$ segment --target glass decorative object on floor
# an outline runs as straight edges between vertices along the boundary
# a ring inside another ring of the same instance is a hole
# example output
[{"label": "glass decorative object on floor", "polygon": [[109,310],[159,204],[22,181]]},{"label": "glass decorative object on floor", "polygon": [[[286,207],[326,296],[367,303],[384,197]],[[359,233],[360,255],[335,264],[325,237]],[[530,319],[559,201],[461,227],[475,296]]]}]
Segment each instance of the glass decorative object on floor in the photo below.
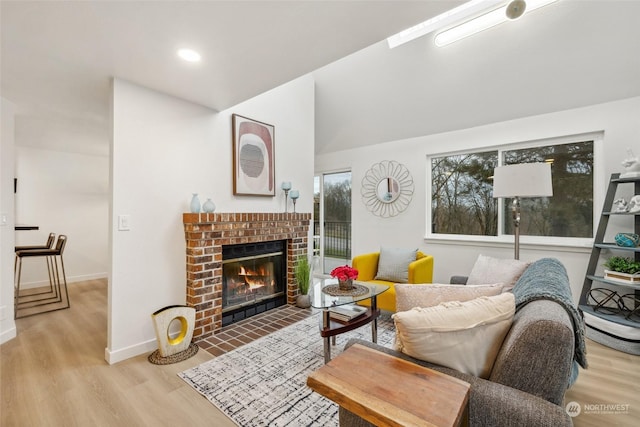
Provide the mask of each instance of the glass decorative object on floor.
[{"label": "glass decorative object on floor", "polygon": [[203,205],[202,207],[204,212],[207,213],[212,213],[214,212],[216,207],[215,205],[210,198],[207,198],[207,199]]},{"label": "glass decorative object on floor", "polygon": [[313,284],[313,278],[315,274],[319,275],[323,274],[322,273],[320,266],[320,256],[316,255],[315,254],[312,258],[311,262],[310,283],[311,284]]},{"label": "glass decorative object on floor", "polygon": [[290,193],[290,198],[292,199],[293,205],[293,213],[297,212],[295,211],[297,199],[299,198],[299,191],[297,190],[291,190]]},{"label": "glass decorative object on floor", "polygon": [[201,208],[201,204],[197,193],[193,193],[193,197],[192,197],[190,205],[190,209],[191,213],[200,213]]}]

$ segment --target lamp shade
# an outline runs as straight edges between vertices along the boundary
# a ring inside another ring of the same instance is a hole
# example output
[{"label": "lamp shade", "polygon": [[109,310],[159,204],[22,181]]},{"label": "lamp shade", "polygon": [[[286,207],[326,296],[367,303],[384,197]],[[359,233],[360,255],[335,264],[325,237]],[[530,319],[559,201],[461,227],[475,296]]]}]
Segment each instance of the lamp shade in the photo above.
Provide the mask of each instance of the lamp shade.
[{"label": "lamp shade", "polygon": [[548,163],[524,163],[504,166],[494,168],[494,175],[493,198],[519,197],[521,198],[532,197],[547,197],[553,195],[551,175],[551,165]]}]

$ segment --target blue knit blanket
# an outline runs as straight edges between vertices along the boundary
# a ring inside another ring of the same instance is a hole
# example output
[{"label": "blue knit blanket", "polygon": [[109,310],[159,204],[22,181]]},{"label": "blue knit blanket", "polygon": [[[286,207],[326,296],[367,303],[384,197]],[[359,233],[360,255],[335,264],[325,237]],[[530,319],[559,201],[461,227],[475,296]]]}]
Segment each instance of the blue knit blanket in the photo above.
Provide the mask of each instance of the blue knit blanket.
[{"label": "blue knit blanket", "polygon": [[[585,333],[585,326],[583,318],[573,302],[567,272],[561,262],[553,258],[544,258],[532,263],[525,271],[516,283],[513,289],[517,310],[532,301],[544,299],[554,301],[564,307],[572,320],[575,338],[574,360],[581,366],[586,369],[588,365],[586,356]],[[577,368],[572,374],[573,380],[577,377]]]}]

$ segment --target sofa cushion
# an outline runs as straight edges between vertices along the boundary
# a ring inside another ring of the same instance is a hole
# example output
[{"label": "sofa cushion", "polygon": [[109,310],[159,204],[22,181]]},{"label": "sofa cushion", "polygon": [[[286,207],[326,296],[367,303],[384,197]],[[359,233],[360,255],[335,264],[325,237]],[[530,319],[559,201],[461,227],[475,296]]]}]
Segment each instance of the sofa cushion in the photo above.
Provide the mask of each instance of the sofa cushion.
[{"label": "sofa cushion", "polygon": [[396,311],[406,311],[416,307],[429,307],[437,305],[444,302],[453,301],[458,301],[462,302],[467,301],[483,296],[493,296],[502,293],[503,284],[499,283],[490,285],[476,285],[470,286],[442,284],[396,284],[395,288],[396,296]]},{"label": "sofa cushion", "polygon": [[470,273],[467,281],[467,285],[475,285],[495,283],[504,283],[503,291],[508,291],[512,289],[516,282],[530,264],[528,262],[512,259],[505,259],[495,258],[483,255],[479,255]]},{"label": "sofa cushion", "polygon": [[410,263],[416,260],[417,249],[393,248],[385,247],[381,247],[378,263],[377,273],[375,279],[378,280],[384,280],[397,283],[408,283],[408,271]]},{"label": "sofa cushion", "polygon": [[515,298],[510,292],[490,297],[482,297],[464,302],[453,301],[426,308],[413,308],[408,311],[399,312],[393,315],[396,328],[396,340],[395,349],[415,358],[448,367],[486,379],[491,372],[495,358],[510,327],[515,310]]}]

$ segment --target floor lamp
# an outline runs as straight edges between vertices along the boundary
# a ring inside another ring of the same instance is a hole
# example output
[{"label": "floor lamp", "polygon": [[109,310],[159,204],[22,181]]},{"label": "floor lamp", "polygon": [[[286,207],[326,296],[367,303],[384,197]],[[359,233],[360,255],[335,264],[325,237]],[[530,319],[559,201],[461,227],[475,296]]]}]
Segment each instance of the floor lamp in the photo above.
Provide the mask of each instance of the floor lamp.
[{"label": "floor lamp", "polygon": [[512,209],[515,241],[514,258],[519,260],[520,210],[520,198],[548,197],[553,195],[551,175],[551,163],[523,163],[498,167],[494,169],[493,194],[493,198],[513,198]]}]

